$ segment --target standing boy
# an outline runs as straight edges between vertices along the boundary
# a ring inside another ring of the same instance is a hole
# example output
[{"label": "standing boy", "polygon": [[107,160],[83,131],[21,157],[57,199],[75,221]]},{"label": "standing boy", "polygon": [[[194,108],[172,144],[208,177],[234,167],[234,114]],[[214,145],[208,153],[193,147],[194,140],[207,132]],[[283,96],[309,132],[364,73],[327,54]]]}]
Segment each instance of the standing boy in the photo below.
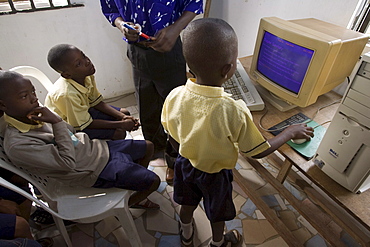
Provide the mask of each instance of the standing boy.
[{"label": "standing boy", "polygon": [[90,139],[86,133],[82,132],[75,133],[74,129],[46,107],[40,107],[32,82],[16,72],[0,71],[0,111],[4,112],[4,119],[8,125],[5,131],[4,142],[4,150],[10,160],[15,164],[26,168],[35,174],[39,173],[61,181],[68,185],[90,187],[116,187],[135,191],[129,199],[129,206],[143,208],[158,209],[159,205],[149,201],[146,197],[158,188],[160,181],[159,177],[147,168],[153,152],[153,145],[150,141],[140,140],[123,140],[107,141],[96,139]]},{"label": "standing boy", "polygon": [[[164,100],[170,91],[174,88],[180,85],[184,85],[186,81],[186,65],[182,51],[182,43],[180,37],[180,33],[193,18],[198,14],[203,13],[203,0],[128,0],[101,0],[102,12],[111,24],[116,27],[123,33],[129,44],[127,47],[127,55],[132,64],[134,81],[142,129],[145,139],[152,141],[155,147],[154,158],[163,157],[164,149],[168,168],[166,174],[166,181],[171,185],[173,181],[173,158],[177,158],[177,153],[173,150],[171,145],[167,141],[167,135],[164,131],[160,121],[160,116]],[[142,32],[150,36],[151,40],[149,41],[139,36],[137,31],[128,29],[121,25],[125,22],[131,25],[137,24],[141,26]]]},{"label": "standing boy", "polygon": [[82,131],[88,134],[90,138],[118,140],[116,139],[125,139],[127,131],[137,130],[139,126],[138,120],[133,118],[126,109],[111,106],[105,103],[102,96],[97,88],[94,75],[95,71],[95,67],[91,61],[83,52],[73,45],[65,44],[60,44],[51,48],[48,54],[48,63],[54,70],[61,74],[61,77],[55,82],[53,90],[46,95],[45,106],[57,113],[65,121],[71,125],[78,131]]},{"label": "standing boy", "polygon": [[202,198],[206,214],[210,222],[212,230],[212,239],[209,246],[227,246],[228,242],[234,245],[240,243],[241,237],[237,230],[233,230],[223,235],[225,222],[233,219],[236,213],[232,198],[232,170],[235,166],[239,150],[247,155],[256,158],[264,157],[292,138],[310,138],[313,134],[313,129],[303,124],[291,126],[277,136],[267,141],[263,137],[253,122],[251,115],[244,102],[233,100],[229,94],[225,93],[221,85],[233,75],[236,69],[237,49],[237,37],[231,26],[221,19],[206,18],[193,21],[184,32],[184,55],[190,69],[196,75],[196,79],[189,79],[186,84],[175,89],[167,96],[162,113],[162,123],[165,129],[174,140],[174,146],[178,147],[180,155],[175,162],[174,193],[174,200],[181,205],[180,216],[180,230],[182,246],[192,246],[194,232],[193,223],[193,213]]}]

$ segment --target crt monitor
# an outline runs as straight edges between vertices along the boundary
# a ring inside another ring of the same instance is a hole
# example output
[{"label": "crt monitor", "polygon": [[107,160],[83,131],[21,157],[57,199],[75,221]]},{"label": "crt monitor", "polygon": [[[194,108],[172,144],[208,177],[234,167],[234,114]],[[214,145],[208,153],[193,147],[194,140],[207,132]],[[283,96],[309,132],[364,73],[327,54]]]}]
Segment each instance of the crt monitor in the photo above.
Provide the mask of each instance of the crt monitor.
[{"label": "crt monitor", "polygon": [[350,75],[368,40],[368,36],[336,25],[312,18],[287,21],[276,17],[267,17],[261,19],[257,36],[251,67],[250,75],[258,83],[257,87],[263,98],[283,112],[296,106],[305,107],[314,103],[319,96],[331,90],[343,82]]}]

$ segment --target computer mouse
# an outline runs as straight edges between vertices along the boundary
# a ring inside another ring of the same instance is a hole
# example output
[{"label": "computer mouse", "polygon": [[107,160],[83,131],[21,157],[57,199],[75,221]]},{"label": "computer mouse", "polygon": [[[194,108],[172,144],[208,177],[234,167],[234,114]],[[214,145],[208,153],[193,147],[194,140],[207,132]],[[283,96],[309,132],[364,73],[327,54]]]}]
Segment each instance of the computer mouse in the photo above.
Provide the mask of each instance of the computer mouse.
[{"label": "computer mouse", "polygon": [[296,144],[302,144],[306,142],[307,142],[307,140],[303,138],[301,139],[291,139],[291,143],[292,142]]}]

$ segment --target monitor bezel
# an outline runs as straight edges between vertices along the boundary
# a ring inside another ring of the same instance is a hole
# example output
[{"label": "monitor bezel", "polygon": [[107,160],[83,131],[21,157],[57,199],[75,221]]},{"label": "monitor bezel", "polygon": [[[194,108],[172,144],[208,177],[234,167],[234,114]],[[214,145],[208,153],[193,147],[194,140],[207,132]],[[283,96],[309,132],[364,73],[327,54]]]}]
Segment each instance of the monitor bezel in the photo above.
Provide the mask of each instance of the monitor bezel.
[{"label": "monitor bezel", "polygon": [[[261,19],[254,50],[250,73],[254,80],[278,97],[292,104],[302,107],[309,105],[315,102],[320,94],[321,90],[325,83],[332,66],[339,51],[341,44],[341,40],[331,36],[297,24],[275,17],[267,17]],[[297,94],[290,91],[273,82],[267,78],[257,70],[257,60],[263,36],[266,31],[276,36],[295,44],[314,51],[314,55],[308,68],[300,90]]]}]

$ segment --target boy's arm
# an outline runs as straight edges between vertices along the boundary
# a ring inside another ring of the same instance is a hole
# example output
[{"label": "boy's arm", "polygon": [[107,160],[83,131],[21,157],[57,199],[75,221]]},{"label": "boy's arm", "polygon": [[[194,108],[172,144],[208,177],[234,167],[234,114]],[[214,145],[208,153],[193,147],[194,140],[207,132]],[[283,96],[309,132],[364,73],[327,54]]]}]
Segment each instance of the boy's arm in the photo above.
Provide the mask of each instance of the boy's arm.
[{"label": "boy's arm", "polygon": [[94,119],[91,123],[87,128],[96,129],[120,129],[128,131],[132,131],[137,130],[140,125],[137,119],[136,119],[131,116],[126,116],[124,119],[115,121],[106,120],[98,119]]},{"label": "boy's arm", "polygon": [[28,118],[36,121],[40,121],[52,124],[54,139],[54,143],[46,143],[43,138],[43,134],[47,135],[48,133],[39,132],[40,138],[32,137],[29,139],[25,136],[11,136],[8,138],[13,138],[13,141],[6,151],[8,156],[14,163],[32,168],[51,169],[58,171],[69,171],[75,169],[76,165],[75,158],[75,148],[72,139],[72,134],[68,128],[66,123],[58,116],[45,107],[38,107],[28,114]]},{"label": "boy's arm", "polygon": [[126,115],[119,111],[118,111],[109,105],[102,101],[95,106],[94,105],[94,109],[113,117],[117,119],[117,121],[104,120],[100,119],[93,119],[92,123],[86,128],[105,129],[119,129],[119,128],[124,130],[129,131],[137,130],[140,125],[138,120],[131,116]]},{"label": "boy's arm", "polygon": [[94,108],[99,111],[115,118],[118,120],[123,120],[126,115],[119,111],[118,111],[112,107],[108,104],[107,104],[103,101],[94,106]]},{"label": "boy's arm", "polygon": [[119,12],[114,0],[100,0],[101,8],[102,12],[106,18],[113,26],[115,25],[114,22],[116,18],[120,16]]},{"label": "boy's arm", "polygon": [[259,154],[252,157],[257,159],[262,158],[270,154],[276,150],[285,143],[291,139],[308,139],[314,136],[313,131],[314,131],[312,127],[309,127],[305,124],[297,124],[290,126],[278,135],[268,140],[269,143],[271,147]]}]

